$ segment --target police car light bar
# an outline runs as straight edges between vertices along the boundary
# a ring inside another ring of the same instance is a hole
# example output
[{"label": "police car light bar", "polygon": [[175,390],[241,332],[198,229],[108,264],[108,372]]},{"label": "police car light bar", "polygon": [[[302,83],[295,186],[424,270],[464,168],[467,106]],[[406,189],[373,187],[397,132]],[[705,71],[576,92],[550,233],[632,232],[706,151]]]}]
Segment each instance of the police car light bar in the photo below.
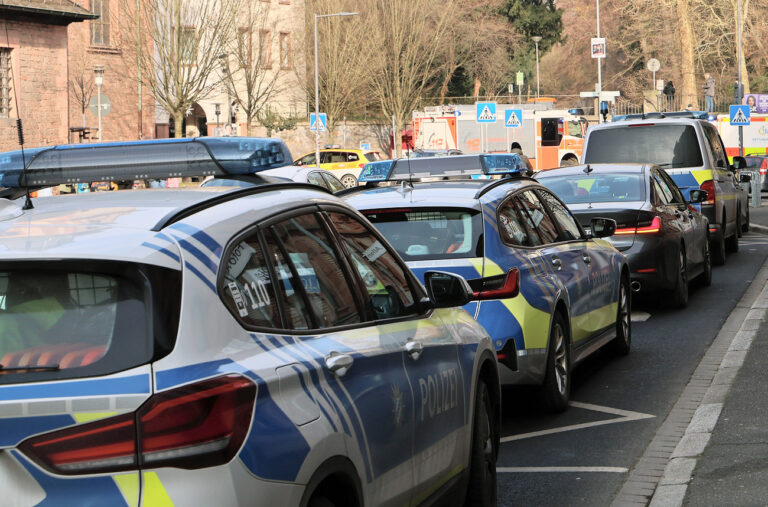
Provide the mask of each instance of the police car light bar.
[{"label": "police car light bar", "polygon": [[361,183],[371,182],[416,180],[428,178],[464,178],[479,175],[522,175],[526,173],[527,168],[521,157],[516,154],[481,154],[477,155],[461,155],[446,157],[431,157],[370,162],[365,165],[358,178]]},{"label": "police car light bar", "polygon": [[292,156],[282,139],[234,137],[221,138],[207,137],[69,145],[63,145],[23,150],[28,165],[22,179],[23,164],[21,151],[0,153],[0,187],[10,188],[41,187],[85,182],[167,178],[193,176],[251,174],[292,164]]}]

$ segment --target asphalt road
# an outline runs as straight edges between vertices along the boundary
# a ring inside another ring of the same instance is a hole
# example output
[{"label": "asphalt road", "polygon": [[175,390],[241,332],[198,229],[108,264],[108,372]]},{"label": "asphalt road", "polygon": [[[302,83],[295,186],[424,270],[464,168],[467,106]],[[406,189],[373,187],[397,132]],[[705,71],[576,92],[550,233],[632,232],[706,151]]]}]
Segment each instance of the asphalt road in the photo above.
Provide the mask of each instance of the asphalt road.
[{"label": "asphalt road", "polygon": [[750,232],[741,238],[740,252],[729,255],[725,266],[714,268],[712,285],[708,288],[692,286],[688,308],[684,310],[665,309],[663,298],[633,302],[632,352],[622,359],[601,351],[576,369],[571,397],[572,405],[564,414],[550,415],[539,409],[534,389],[505,389],[502,440],[498,463],[499,505],[549,505],[553,503],[584,506],[609,505],[686,385],[692,373],[728,316],[768,256],[768,236]]}]

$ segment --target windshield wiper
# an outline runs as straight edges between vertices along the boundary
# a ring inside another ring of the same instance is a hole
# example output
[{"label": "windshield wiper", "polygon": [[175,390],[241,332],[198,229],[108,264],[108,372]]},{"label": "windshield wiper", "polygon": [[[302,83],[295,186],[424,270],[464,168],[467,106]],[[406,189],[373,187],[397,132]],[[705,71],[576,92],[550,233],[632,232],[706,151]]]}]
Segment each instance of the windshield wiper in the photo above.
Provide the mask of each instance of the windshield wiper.
[{"label": "windshield wiper", "polygon": [[50,365],[25,366],[17,367],[6,367],[0,364],[0,375],[6,373],[17,373],[40,372],[51,372],[60,371],[60,368],[58,364]]}]

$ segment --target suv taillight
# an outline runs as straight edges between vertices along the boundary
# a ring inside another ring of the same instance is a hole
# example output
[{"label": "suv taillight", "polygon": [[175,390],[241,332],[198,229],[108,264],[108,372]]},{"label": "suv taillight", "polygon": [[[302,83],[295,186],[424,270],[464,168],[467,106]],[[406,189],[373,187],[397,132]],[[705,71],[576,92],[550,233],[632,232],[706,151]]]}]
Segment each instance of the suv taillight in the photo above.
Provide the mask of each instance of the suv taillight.
[{"label": "suv taillight", "polygon": [[236,455],[248,432],[255,402],[257,387],[252,381],[238,374],[230,374],[176,388],[150,397],[137,411],[33,437],[19,445],[19,449],[28,457],[44,468],[54,473],[66,475],[105,473],[166,466],[188,469],[203,468],[227,463]]},{"label": "suv taillight", "polygon": [[702,204],[715,204],[715,186],[713,180],[706,180],[700,184],[700,189],[707,192],[707,200],[703,201]]}]

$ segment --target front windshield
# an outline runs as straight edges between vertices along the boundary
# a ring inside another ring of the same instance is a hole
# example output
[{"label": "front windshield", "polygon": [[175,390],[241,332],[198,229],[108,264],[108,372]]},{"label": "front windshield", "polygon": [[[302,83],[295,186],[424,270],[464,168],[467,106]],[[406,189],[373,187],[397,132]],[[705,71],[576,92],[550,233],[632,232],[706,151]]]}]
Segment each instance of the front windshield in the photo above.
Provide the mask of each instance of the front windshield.
[{"label": "front windshield", "polygon": [[554,192],[566,204],[611,202],[641,201],[645,200],[645,187],[642,174],[638,173],[611,173],[553,176],[544,178],[540,172],[537,180]]},{"label": "front windshield", "polygon": [[481,238],[482,234],[482,219],[479,211],[470,209],[452,209],[414,208],[412,209],[388,209],[363,212],[367,217],[387,239],[405,260],[415,260],[462,258],[482,256]]},{"label": "front windshield", "polygon": [[701,167],[703,163],[700,147],[694,127],[690,125],[649,123],[640,125],[601,129],[597,129],[589,134],[589,140],[583,163],[587,164],[608,163],[653,163],[665,168]]}]

